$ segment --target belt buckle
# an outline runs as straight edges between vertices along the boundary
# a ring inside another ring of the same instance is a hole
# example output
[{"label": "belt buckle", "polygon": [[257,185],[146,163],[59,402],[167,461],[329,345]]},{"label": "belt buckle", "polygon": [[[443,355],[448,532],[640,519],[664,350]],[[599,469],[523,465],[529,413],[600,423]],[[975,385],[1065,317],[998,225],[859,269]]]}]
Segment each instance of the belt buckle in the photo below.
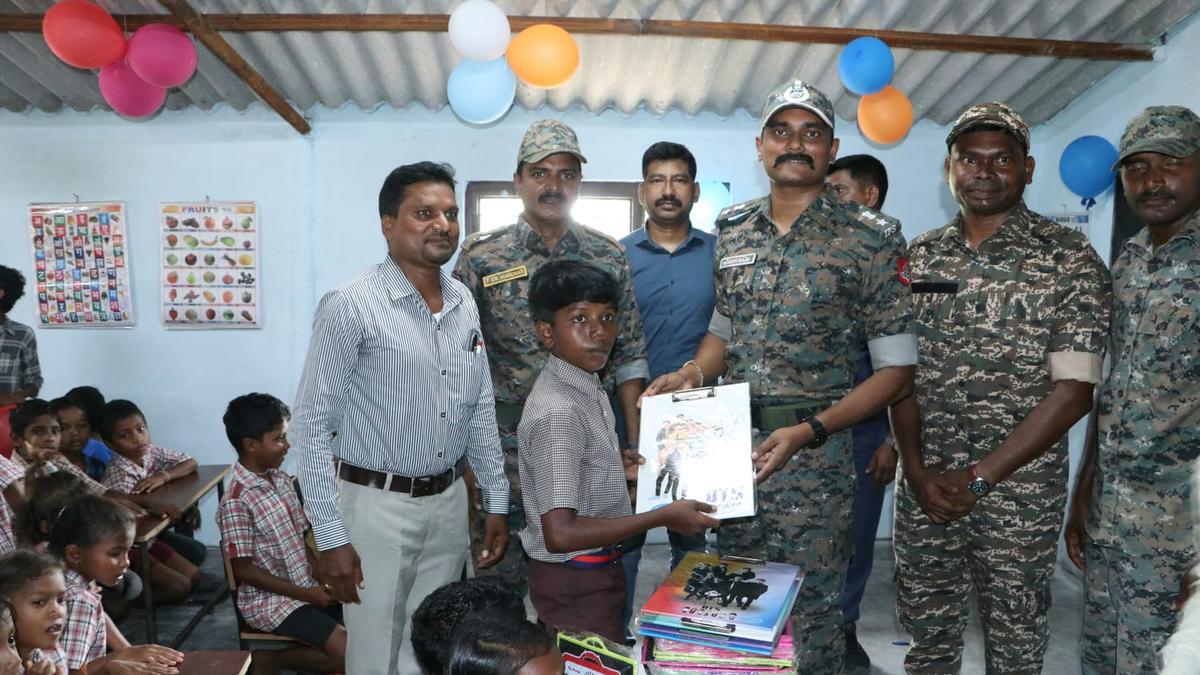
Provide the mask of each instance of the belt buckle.
[{"label": "belt buckle", "polygon": [[409,495],[415,498],[430,496],[439,493],[435,490],[434,477],[423,477],[421,478],[413,478],[411,481]]}]

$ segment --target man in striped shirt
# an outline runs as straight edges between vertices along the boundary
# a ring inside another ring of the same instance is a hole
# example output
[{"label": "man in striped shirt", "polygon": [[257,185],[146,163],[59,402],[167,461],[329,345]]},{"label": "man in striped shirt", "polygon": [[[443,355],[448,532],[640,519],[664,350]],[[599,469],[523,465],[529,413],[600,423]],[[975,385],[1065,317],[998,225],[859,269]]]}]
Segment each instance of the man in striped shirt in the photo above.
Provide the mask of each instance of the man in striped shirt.
[{"label": "man in striped shirt", "polygon": [[459,577],[468,554],[467,493],[460,479],[468,461],[478,480],[487,514],[479,567],[490,566],[503,555],[508,538],[505,520],[509,489],[496,428],[492,384],[475,302],[466,288],[440,269],[457,247],[459,228],[451,168],[423,161],[397,168],[385,181],[378,200],[382,231],[388,243],[388,257],[329,293],[320,302],[296,400],[293,436],[305,508],[319,550],[317,576],[343,604],[349,638],[346,663],[348,674],[419,674],[409,638],[411,613],[431,591]]}]

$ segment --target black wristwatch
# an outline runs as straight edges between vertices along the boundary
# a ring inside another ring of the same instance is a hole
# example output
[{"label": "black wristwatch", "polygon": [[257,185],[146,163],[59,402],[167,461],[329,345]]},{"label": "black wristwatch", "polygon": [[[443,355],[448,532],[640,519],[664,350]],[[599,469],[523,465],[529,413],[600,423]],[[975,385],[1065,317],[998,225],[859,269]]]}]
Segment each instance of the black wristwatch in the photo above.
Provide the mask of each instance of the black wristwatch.
[{"label": "black wristwatch", "polygon": [[809,416],[800,422],[809,424],[813,431],[813,438],[804,447],[812,449],[818,448],[824,445],[828,438],[828,434],[824,425],[814,416]]},{"label": "black wristwatch", "polygon": [[968,485],[969,491],[978,498],[985,496],[990,492],[993,485],[977,474],[974,464],[969,469],[969,476],[971,479]]}]

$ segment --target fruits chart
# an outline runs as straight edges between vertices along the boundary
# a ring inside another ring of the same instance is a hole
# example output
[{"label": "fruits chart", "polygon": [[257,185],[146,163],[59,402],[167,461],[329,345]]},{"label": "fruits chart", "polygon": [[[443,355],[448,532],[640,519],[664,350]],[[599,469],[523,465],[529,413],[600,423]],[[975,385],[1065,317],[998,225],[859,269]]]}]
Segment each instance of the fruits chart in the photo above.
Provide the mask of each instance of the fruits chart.
[{"label": "fruits chart", "polygon": [[30,204],[28,212],[33,253],[38,322],[44,328],[75,327],[118,327],[134,325],[130,280],[125,205],[122,201],[86,203]]},{"label": "fruits chart", "polygon": [[167,328],[256,328],[260,326],[259,267],[259,218],[256,202],[206,202],[165,202],[161,204],[162,278],[162,319]]}]

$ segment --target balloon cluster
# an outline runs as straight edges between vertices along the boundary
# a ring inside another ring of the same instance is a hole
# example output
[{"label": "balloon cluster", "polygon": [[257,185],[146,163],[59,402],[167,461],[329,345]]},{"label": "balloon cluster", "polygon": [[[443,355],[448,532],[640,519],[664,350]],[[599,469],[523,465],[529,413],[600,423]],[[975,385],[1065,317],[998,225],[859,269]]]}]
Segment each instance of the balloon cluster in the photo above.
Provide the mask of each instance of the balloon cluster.
[{"label": "balloon cluster", "polygon": [[62,0],[48,10],[43,18],[42,33],[48,47],[59,59],[72,66],[88,69],[99,69],[99,87],[104,100],[118,113],[131,117],[144,117],[155,113],[165,101],[167,89],[183,84],[193,75],[197,62],[196,49],[190,38],[176,27],[166,24],[150,24],[139,29],[128,39],[113,17],[102,8],[86,0]]},{"label": "balloon cluster", "polygon": [[572,77],[579,65],[579,48],[566,30],[550,24],[537,24],[512,37],[509,22],[503,11],[491,0],[466,0],[450,14],[448,30],[452,45],[463,59],[450,74],[447,84],[447,95],[452,110],[464,121],[474,124],[486,124],[496,121],[506,113],[515,99],[517,79],[530,86],[547,89],[559,87]]},{"label": "balloon cluster", "polygon": [[1103,192],[1114,182],[1115,176],[1112,167],[1119,157],[1117,149],[1105,138],[1094,135],[1084,135],[1072,141],[1064,150],[1059,163],[1060,176],[1068,188],[1082,198],[1081,204],[1089,209],[1095,205],[1095,197]]},{"label": "balloon cluster", "polygon": [[889,47],[880,39],[873,37],[860,37],[848,43],[842,50],[838,60],[839,75],[843,86],[850,91],[861,96],[858,107],[857,116],[858,125],[864,136],[874,142],[882,144],[893,144],[901,140],[910,130],[913,120],[913,111],[911,103],[905,94],[890,84],[894,73],[894,59]]}]

